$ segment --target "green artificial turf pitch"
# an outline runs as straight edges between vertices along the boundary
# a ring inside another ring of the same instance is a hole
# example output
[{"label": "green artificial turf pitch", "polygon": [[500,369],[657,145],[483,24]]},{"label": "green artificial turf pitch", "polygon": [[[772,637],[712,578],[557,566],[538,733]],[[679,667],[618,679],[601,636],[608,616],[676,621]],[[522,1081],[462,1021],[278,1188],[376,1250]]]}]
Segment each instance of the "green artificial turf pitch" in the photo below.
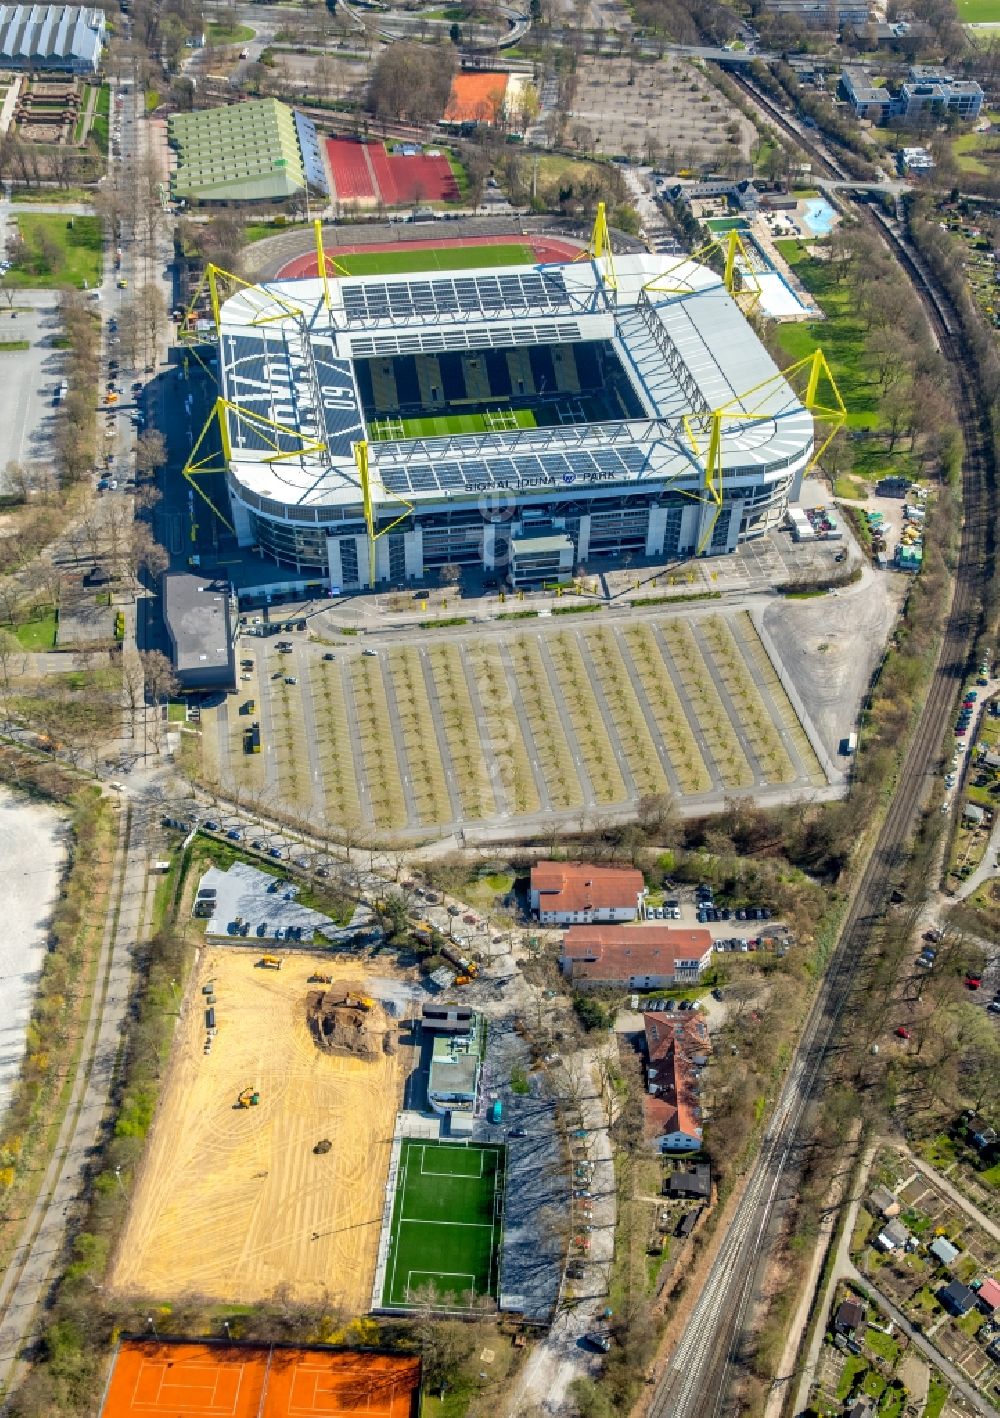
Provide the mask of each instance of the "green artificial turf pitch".
[{"label": "green artificial turf pitch", "polygon": [[400,274],[423,271],[480,268],[499,266],[534,264],[537,260],[531,247],[518,243],[507,244],[439,247],[415,250],[390,250],[374,252],[361,252],[342,255],[330,251],[329,256],[346,275],[356,276]]},{"label": "green artificial turf pitch", "polygon": [[457,434],[509,431],[518,428],[534,428],[539,421],[531,409],[499,408],[478,413],[454,413],[402,419],[388,415],[372,420],[369,431],[373,441],[441,437]]},{"label": "green artificial turf pitch", "polygon": [[505,1160],[504,1147],[425,1142],[415,1139],[402,1140],[383,1293],[383,1304],[394,1309],[413,1305],[430,1286],[437,1293],[437,1305],[448,1308],[468,1307],[469,1293],[498,1295]]}]

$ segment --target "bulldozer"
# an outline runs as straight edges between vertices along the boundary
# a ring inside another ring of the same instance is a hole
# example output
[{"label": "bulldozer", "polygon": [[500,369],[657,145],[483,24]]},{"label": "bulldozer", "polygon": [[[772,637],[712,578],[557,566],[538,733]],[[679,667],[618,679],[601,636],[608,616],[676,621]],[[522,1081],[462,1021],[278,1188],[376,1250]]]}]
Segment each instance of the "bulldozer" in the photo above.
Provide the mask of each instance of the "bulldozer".
[{"label": "bulldozer", "polygon": [[331,984],[333,980],[332,975],[315,972],[308,977],[307,982],[311,984]]},{"label": "bulldozer", "polygon": [[257,962],[257,968],[280,970],[283,964],[283,958],[272,954],[265,954]]},{"label": "bulldozer", "polygon": [[260,1101],[260,1095],[258,1091],[252,1088],[244,1088],[237,1097],[236,1109],[249,1109],[247,1108],[258,1106]]}]

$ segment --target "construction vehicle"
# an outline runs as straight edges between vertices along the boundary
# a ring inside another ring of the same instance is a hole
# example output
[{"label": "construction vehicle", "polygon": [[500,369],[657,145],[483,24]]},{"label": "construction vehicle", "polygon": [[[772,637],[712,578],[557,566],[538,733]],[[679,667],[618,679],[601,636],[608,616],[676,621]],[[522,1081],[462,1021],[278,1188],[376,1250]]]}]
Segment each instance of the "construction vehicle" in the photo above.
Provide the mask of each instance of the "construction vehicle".
[{"label": "construction vehicle", "polygon": [[465,976],[474,977],[478,974],[478,964],[463,956],[451,945],[443,944],[440,952],[443,957],[458,968]]},{"label": "construction vehicle", "polygon": [[374,1006],[374,1000],[369,997],[348,993],[344,997],[343,1004],[345,1008],[355,1008],[365,1012],[372,1010]]},{"label": "construction vehicle", "polygon": [[258,1091],[252,1088],[246,1088],[239,1093],[236,1106],[239,1109],[247,1109],[251,1107],[258,1106],[260,1101],[260,1096]]},{"label": "construction vehicle", "polygon": [[243,744],[244,752],[248,754],[261,753],[261,739],[259,722],[255,721],[250,727],[244,731],[243,740]]},{"label": "construction vehicle", "polygon": [[332,984],[333,980],[332,975],[315,972],[308,977],[307,982],[311,984]]},{"label": "construction vehicle", "polygon": [[257,968],[277,970],[281,969],[283,965],[283,958],[272,954],[264,954],[257,963]]}]

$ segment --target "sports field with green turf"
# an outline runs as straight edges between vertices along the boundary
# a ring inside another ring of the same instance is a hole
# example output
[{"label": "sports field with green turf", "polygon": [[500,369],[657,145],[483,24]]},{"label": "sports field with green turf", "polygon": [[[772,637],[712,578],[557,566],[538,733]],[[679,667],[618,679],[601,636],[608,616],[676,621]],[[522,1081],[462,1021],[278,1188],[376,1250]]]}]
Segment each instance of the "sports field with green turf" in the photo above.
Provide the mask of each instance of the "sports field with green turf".
[{"label": "sports field with green turf", "polygon": [[400,418],[388,415],[372,420],[368,429],[372,441],[441,437],[456,434],[509,431],[518,428],[532,428],[538,426],[538,419],[534,411],[527,409],[498,408],[475,413],[456,413],[422,417]]},{"label": "sports field with green turf", "polygon": [[965,23],[995,23],[1000,22],[1000,0],[957,0],[957,5],[959,20]]},{"label": "sports field with green turf", "polygon": [[498,1295],[506,1150],[501,1146],[402,1140],[382,1300],[384,1306],[395,1309],[410,1307],[432,1288],[441,1308],[468,1308],[470,1296]]},{"label": "sports field with green turf", "polygon": [[530,246],[518,243],[511,244],[435,247],[424,250],[390,250],[339,255],[331,253],[332,258],[343,273],[353,276],[404,274],[423,271],[464,269],[514,265],[533,264],[536,259]]}]

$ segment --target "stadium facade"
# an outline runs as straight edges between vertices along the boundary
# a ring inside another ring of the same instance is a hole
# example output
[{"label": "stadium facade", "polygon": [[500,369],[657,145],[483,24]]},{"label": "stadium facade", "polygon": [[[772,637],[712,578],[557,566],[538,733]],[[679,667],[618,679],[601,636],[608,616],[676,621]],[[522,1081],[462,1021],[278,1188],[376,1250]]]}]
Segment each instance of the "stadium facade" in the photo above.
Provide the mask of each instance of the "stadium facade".
[{"label": "stadium facade", "polygon": [[779,523],[814,453],[813,416],[771,359],[723,281],[707,266],[641,253],[601,260],[411,275],[280,280],[243,289],[216,304],[221,392],[217,408],[233,529],[241,546],[256,548],[296,579],[344,590],[416,580],[447,564],[476,568],[519,586],[566,579],[583,563],[624,556],[671,559],[725,553]]}]

